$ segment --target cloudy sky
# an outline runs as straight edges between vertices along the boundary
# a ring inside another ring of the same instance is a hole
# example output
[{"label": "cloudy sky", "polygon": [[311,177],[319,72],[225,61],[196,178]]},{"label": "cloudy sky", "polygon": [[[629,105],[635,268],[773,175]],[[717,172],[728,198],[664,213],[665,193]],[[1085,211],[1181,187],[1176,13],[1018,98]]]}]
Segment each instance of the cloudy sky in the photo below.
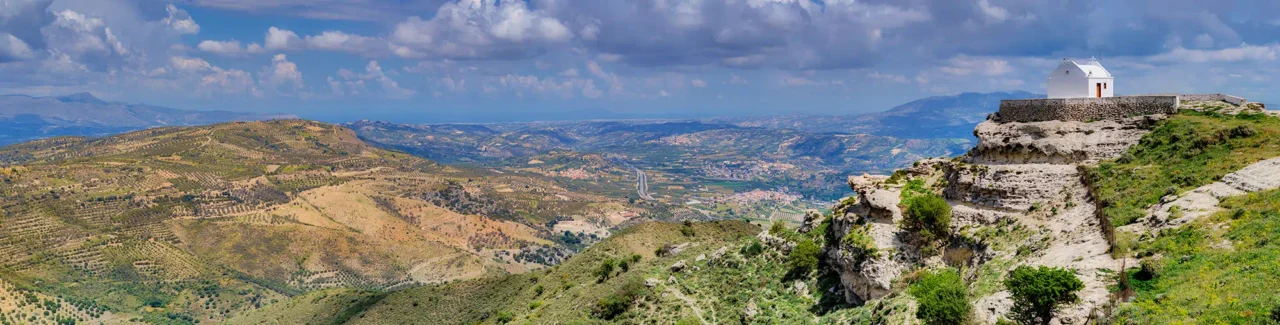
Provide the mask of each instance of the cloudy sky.
[{"label": "cloudy sky", "polygon": [[1280,2],[1163,0],[1123,1],[917,0],[179,0],[0,0],[0,92],[44,96],[88,91],[107,100],[148,103],[188,109],[283,112],[330,121],[373,119],[409,122],[544,120],[557,119],[862,113],[881,110],[921,97],[969,92],[1020,90],[1044,93],[1044,76],[1060,59],[1099,56],[1117,78],[1117,93],[1226,92],[1265,102],[1278,100],[1276,78],[1280,78]]}]

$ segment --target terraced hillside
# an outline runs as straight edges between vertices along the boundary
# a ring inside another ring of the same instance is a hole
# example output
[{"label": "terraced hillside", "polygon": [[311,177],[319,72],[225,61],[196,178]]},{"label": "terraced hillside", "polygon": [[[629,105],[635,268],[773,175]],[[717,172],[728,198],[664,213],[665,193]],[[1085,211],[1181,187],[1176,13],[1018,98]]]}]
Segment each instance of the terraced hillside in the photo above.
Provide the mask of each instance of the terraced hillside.
[{"label": "terraced hillside", "polygon": [[552,227],[558,223],[579,223],[603,229],[658,213],[662,206],[629,204],[625,199],[573,192],[546,178],[444,166],[406,154],[374,148],[359,140],[351,130],[317,122],[285,120],[152,129],[103,138],[54,138],[0,148],[0,268],[0,279],[13,292],[31,293],[59,304],[88,304],[84,311],[47,313],[0,301],[5,317],[115,321],[137,320],[179,323],[220,320],[310,290],[336,287],[378,290],[527,271],[552,264],[594,239],[584,232],[566,232]]}]

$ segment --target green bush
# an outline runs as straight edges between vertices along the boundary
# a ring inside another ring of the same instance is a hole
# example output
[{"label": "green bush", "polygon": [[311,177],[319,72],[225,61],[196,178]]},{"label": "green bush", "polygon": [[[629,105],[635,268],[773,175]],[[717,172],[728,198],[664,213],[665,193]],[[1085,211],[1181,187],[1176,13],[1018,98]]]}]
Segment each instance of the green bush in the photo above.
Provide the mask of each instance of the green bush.
[{"label": "green bush", "polygon": [[865,228],[856,228],[850,230],[841,240],[841,244],[849,248],[860,250],[860,257],[866,258],[873,257],[877,254],[878,250],[873,238],[867,234]]},{"label": "green bush", "polygon": [[772,223],[769,229],[770,235],[776,236],[780,236],[787,230],[785,225],[782,221],[778,220]]},{"label": "green bush", "polygon": [[1018,266],[1003,283],[1011,293],[1014,301],[1013,312],[1017,320],[1025,324],[1048,324],[1058,305],[1073,302],[1078,299],[1076,292],[1084,288],[1082,283],[1071,270],[1041,266],[1034,268],[1026,266]]},{"label": "green bush", "polygon": [[968,318],[972,310],[972,306],[968,301],[967,287],[956,269],[945,269],[927,273],[909,287],[908,293],[915,297],[918,303],[918,308],[915,316],[926,324],[961,324]]},{"label": "green bush", "polygon": [[741,253],[746,257],[753,257],[762,254],[764,249],[762,243],[757,240],[752,240],[751,244],[747,245],[742,248]]},{"label": "green bush", "polygon": [[600,281],[607,280],[611,275],[614,269],[618,262],[612,258],[607,258],[602,261],[599,267],[595,270],[594,274]]},{"label": "green bush", "polygon": [[631,304],[639,298],[646,294],[646,289],[639,279],[631,279],[619,287],[617,291],[597,301],[592,313],[596,317],[607,320],[612,320],[627,311]]},{"label": "green bush", "polygon": [[906,201],[906,221],[909,227],[920,231],[921,235],[928,239],[940,239],[950,231],[951,212],[951,208],[944,198],[935,194],[922,194],[911,198]]},{"label": "green bush", "polygon": [[818,262],[819,248],[815,242],[809,239],[801,239],[788,255],[788,263],[793,269],[804,270],[812,270],[817,268]]},{"label": "green bush", "polygon": [[513,313],[509,311],[502,311],[498,313],[497,318],[497,322],[501,324],[505,324],[510,322],[515,319],[513,318],[515,317]]},{"label": "green bush", "polygon": [[688,220],[684,220],[681,227],[680,231],[682,235],[688,237],[692,237],[696,235],[696,233],[694,230],[692,221]]}]

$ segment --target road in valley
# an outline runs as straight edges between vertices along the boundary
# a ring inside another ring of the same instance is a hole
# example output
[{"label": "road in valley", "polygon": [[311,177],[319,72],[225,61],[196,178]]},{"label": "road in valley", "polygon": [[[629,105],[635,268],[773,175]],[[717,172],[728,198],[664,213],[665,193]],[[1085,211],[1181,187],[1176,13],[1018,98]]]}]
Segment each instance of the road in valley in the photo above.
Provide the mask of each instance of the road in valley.
[{"label": "road in valley", "polygon": [[647,200],[656,200],[648,194],[647,176],[643,171],[637,168],[632,167],[637,173],[638,180],[637,181],[637,191],[640,198]]},{"label": "road in valley", "polygon": [[636,189],[640,198],[646,200],[656,200],[648,192],[647,175],[640,169],[623,160],[616,158],[612,158],[613,161],[622,165],[635,171],[637,175],[637,180]]}]

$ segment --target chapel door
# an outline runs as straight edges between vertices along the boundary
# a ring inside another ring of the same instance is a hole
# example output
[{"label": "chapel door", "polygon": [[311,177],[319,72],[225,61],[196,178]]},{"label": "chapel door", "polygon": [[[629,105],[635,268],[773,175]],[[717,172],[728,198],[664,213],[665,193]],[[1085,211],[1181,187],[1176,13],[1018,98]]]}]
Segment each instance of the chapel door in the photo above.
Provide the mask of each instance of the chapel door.
[{"label": "chapel door", "polygon": [[1096,83],[1096,97],[1101,98],[1102,92],[1102,83]]}]

